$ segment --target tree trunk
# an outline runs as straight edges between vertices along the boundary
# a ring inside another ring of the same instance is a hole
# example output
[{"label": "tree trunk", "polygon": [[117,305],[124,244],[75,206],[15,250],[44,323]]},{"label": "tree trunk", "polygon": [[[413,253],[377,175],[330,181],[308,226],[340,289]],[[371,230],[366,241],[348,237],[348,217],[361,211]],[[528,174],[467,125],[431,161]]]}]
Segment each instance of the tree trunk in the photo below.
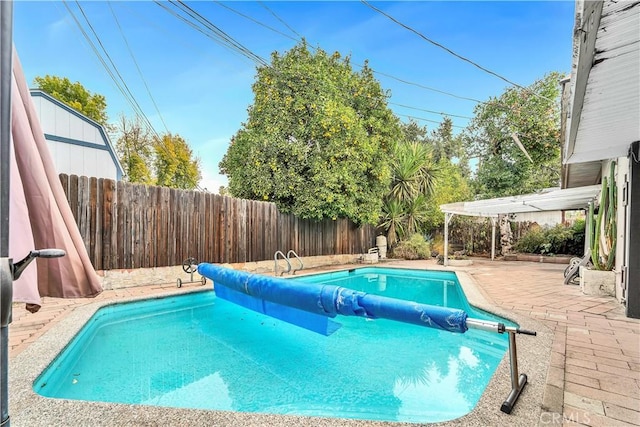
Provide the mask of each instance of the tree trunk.
[{"label": "tree trunk", "polygon": [[508,215],[502,215],[499,217],[500,233],[500,237],[501,251],[502,255],[510,253],[513,245],[513,236]]}]

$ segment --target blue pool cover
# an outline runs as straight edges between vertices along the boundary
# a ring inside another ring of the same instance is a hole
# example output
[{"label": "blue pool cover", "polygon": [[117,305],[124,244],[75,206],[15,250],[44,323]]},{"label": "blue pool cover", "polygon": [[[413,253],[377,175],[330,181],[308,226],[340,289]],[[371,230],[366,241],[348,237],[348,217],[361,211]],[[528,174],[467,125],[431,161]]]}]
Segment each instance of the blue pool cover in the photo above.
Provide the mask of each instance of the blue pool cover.
[{"label": "blue pool cover", "polygon": [[467,329],[467,313],[462,310],[424,304],[411,301],[375,295],[338,286],[318,283],[305,283],[273,277],[254,274],[222,267],[208,263],[200,263],[197,271],[214,282],[214,288],[217,296],[256,311],[325,335],[333,333],[340,325],[328,319],[339,315],[372,318],[382,318],[454,332],[464,333]]}]

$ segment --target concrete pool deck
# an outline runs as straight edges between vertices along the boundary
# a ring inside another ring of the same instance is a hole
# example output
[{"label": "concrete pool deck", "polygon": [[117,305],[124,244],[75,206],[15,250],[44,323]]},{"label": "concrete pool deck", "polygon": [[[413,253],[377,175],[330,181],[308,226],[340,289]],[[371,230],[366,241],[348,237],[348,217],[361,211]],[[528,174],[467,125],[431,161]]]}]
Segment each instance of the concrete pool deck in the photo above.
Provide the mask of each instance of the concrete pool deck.
[{"label": "concrete pool deck", "polygon": [[[524,328],[538,330],[538,337],[518,336],[519,371],[528,374],[529,382],[510,416],[498,410],[510,390],[508,355],[502,362],[476,408],[466,416],[440,425],[523,425],[566,425],[615,426],[640,425],[640,320],[625,318],[623,307],[612,298],[584,296],[577,287],[562,285],[564,265],[523,262],[508,262],[474,259],[474,266],[455,269],[471,303],[515,320]],[[118,301],[203,290],[200,286],[190,285],[179,288],[171,283],[160,286],[149,286],[105,291],[95,298],[68,300],[45,298],[41,310],[35,314],[26,313],[22,304],[14,304],[13,322],[10,326],[9,412],[13,426],[66,425],[146,425],[193,425],[336,426],[364,426],[403,425],[395,423],[212,411],[202,411],[144,406],[48,399],[35,394],[30,387],[33,381],[98,307]],[[431,261],[396,261],[384,265],[415,268],[444,269]]]}]

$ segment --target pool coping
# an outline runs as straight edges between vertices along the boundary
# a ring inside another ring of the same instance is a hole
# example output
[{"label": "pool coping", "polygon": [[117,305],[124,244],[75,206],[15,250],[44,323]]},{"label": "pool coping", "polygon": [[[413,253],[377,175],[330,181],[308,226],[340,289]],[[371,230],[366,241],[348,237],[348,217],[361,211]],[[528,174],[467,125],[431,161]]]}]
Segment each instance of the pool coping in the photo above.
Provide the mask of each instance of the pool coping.
[{"label": "pool coping", "polygon": [[[33,391],[32,384],[41,373],[78,332],[90,317],[101,307],[120,303],[204,291],[186,287],[183,291],[128,298],[118,302],[97,302],[76,308],[35,342],[10,361],[9,394],[10,415],[14,426],[65,425],[193,425],[300,426],[414,426],[420,424],[412,423],[372,421],[346,419],[204,410],[200,410],[46,398]],[[511,415],[500,412],[500,406],[511,390],[509,359],[507,351],[477,405],[469,414],[451,421],[425,424],[440,426],[475,426],[498,425],[527,426],[539,424],[543,394],[550,358],[553,333],[549,328],[530,318],[509,312],[491,304],[473,278],[462,269],[454,268],[425,268],[429,270],[455,271],[469,303],[475,307],[504,317],[518,323],[521,327],[538,331],[537,337],[517,336],[519,372],[527,374],[529,380]],[[377,266],[366,265],[331,269],[335,271],[363,267],[405,268],[416,270],[426,269],[391,265]]]}]

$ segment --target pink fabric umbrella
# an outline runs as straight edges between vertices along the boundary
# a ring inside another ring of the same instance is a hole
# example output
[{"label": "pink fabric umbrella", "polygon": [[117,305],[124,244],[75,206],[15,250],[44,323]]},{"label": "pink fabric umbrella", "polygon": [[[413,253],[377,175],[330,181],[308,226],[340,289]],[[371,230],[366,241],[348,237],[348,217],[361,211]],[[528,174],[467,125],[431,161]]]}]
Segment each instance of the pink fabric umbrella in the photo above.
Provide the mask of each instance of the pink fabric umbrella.
[{"label": "pink fabric umbrella", "polygon": [[12,87],[12,149],[10,224],[10,256],[16,261],[24,257],[33,249],[57,248],[66,251],[66,257],[36,260],[38,266],[30,265],[20,278],[14,282],[14,301],[25,302],[32,311],[39,309],[42,296],[69,298],[95,296],[102,291],[99,279],[94,269],[66,198],[40,125],[17,54],[14,49]]}]

